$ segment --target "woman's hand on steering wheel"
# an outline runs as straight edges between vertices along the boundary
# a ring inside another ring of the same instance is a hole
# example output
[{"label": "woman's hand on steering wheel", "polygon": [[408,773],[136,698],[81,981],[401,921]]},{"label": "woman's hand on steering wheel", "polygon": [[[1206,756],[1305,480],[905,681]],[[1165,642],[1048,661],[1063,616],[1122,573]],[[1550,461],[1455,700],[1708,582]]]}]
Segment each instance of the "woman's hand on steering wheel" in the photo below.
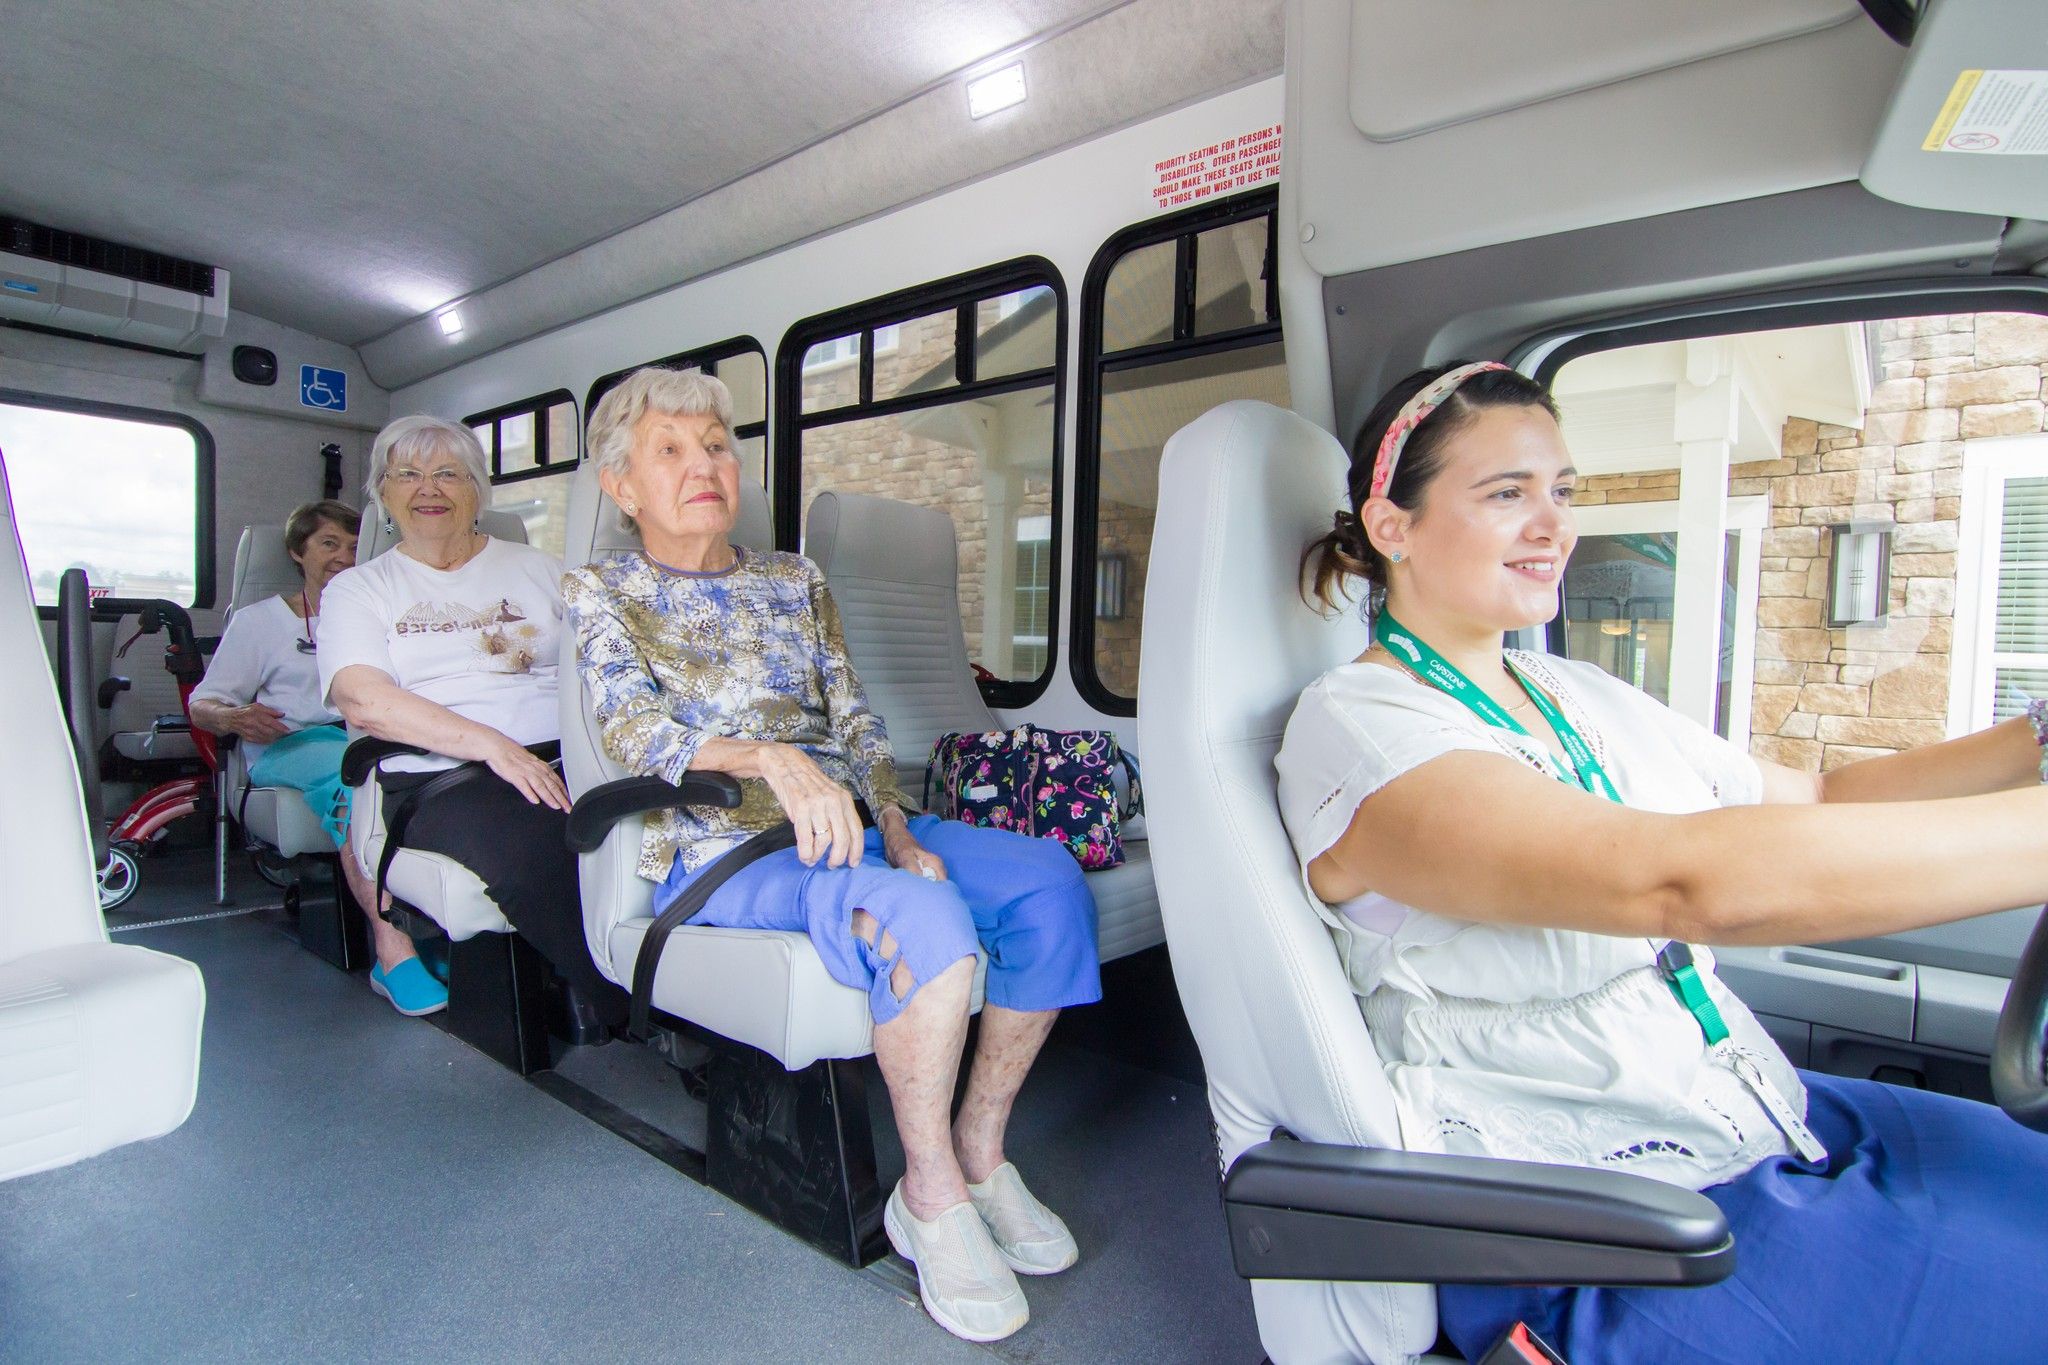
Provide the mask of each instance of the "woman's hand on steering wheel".
[{"label": "woman's hand on steering wheel", "polygon": [[546,805],[565,812],[571,808],[571,802],[562,778],[549,763],[539,758],[508,736],[499,735],[499,741],[483,759],[491,771],[518,790],[530,803]]},{"label": "woman's hand on steering wheel", "polygon": [[795,828],[798,857],[807,866],[815,866],[822,856],[827,867],[859,866],[865,835],[851,794],[827,776],[810,756],[794,746],[773,742],[763,744],[757,755],[760,773]]},{"label": "woman's hand on steering wheel", "polygon": [[232,733],[251,743],[268,745],[276,742],[293,732],[279,709],[262,703],[253,701],[245,705],[228,709],[222,718]]}]

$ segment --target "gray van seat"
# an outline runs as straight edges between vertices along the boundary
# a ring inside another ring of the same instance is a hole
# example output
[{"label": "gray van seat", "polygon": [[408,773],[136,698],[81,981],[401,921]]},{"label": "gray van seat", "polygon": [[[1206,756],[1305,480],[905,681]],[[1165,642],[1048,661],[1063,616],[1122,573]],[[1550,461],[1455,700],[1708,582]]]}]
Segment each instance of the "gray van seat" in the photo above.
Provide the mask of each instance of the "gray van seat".
[{"label": "gray van seat", "polygon": [[176,1129],[191,1111],[196,1095],[205,990],[199,970],[188,961],[138,946],[109,942],[99,907],[93,845],[78,762],[49,667],[4,475],[0,470],[0,651],[17,662],[0,673],[0,713],[8,718],[9,780],[0,791],[0,1180],[49,1169]]},{"label": "gray van seat", "polygon": [[[654,1008],[769,1054],[791,1072],[823,1059],[855,1058],[872,1052],[872,1024],[866,995],[832,980],[805,933],[735,930],[682,925],[666,943],[653,983]],[[652,921],[653,884],[637,874],[645,824],[641,816],[628,816],[613,826],[599,849],[581,857],[581,883],[587,940],[600,971],[629,988],[641,942]],[[561,670],[564,771],[572,797],[629,774],[603,751],[602,735],[576,665],[576,644],[571,632],[564,632]],[[583,563],[638,549],[638,536],[619,527],[613,506],[598,486],[594,463],[586,462],[576,473],[569,501],[566,549],[568,563]],[[765,490],[742,480],[739,516],[730,538],[737,546],[771,549],[774,540]]]},{"label": "gray van seat", "polygon": [[[816,496],[807,518],[805,549],[826,575],[841,616],[848,647],[873,709],[885,721],[906,793],[916,800],[922,787],[925,759],[941,734],[1003,729],[978,692],[966,648],[958,601],[958,558],[954,523],[947,513],[879,497],[826,491]],[[1126,836],[1124,864],[1086,875],[1097,905],[1099,954],[1106,962],[1165,942],[1146,839]]]},{"label": "gray van seat", "polygon": [[[406,848],[395,855],[386,882],[392,894],[440,925],[451,941],[459,942],[486,932],[513,932],[478,878],[464,865],[443,855]],[[373,777],[351,791],[350,849],[367,875],[373,877],[385,843],[382,787]],[[396,537],[378,508],[366,512],[358,553],[359,564],[390,548]],[[485,510],[479,516],[481,528],[492,537],[524,544],[527,539],[524,523],[513,513]]]},{"label": "gray van seat", "polygon": [[[222,775],[227,810],[235,814],[248,834],[286,856],[333,854],[334,849],[317,817],[298,790],[287,788],[250,786],[245,746],[237,743],[227,746]],[[277,525],[252,525],[243,529],[236,550],[231,591],[223,626],[240,611],[273,595],[297,593],[303,578],[284,547],[284,527]]]}]

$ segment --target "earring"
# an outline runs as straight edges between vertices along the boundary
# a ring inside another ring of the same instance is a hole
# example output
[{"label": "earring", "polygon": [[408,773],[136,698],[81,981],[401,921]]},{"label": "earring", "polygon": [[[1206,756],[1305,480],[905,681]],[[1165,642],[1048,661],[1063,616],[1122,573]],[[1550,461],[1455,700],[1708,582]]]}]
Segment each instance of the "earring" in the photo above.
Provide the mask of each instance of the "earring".
[{"label": "earring", "polygon": [[1397,564],[1402,562],[1404,557],[1402,552],[1396,551],[1391,554],[1391,562]]},{"label": "earring", "polygon": [[637,515],[637,503],[633,503],[629,502],[624,509],[628,516],[632,516]]}]

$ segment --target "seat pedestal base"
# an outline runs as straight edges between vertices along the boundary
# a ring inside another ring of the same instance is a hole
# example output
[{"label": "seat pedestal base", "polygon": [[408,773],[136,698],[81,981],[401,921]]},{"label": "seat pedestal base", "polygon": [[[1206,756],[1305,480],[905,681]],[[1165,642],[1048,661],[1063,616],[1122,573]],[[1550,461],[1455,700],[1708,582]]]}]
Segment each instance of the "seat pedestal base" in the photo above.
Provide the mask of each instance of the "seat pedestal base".
[{"label": "seat pedestal base", "polygon": [[284,890],[284,908],[295,917],[300,946],[343,971],[354,971],[365,968],[373,961],[367,926],[341,873],[338,857],[323,858],[331,874],[331,892],[316,892],[309,896],[301,883]]},{"label": "seat pedestal base", "polygon": [[878,1181],[865,1074],[857,1062],[822,1060],[799,1072],[787,1072],[775,1059],[756,1049],[713,1037],[708,1073],[707,1185],[854,1268],[864,1266],[888,1251],[882,1220],[884,1197]]},{"label": "seat pedestal base", "polygon": [[553,1065],[546,1016],[546,982],[550,970],[538,950],[517,934],[487,932],[451,944],[449,958],[449,1002],[446,1019],[449,1034],[524,1077]]}]

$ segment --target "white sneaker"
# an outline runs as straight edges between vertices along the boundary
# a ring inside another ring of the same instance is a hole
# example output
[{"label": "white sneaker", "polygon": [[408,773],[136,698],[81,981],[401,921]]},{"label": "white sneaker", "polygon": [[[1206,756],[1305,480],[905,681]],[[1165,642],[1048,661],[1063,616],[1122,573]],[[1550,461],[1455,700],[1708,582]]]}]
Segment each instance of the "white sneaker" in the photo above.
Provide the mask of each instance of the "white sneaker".
[{"label": "white sneaker", "polygon": [[1050,1275],[1074,1265],[1078,1258],[1078,1246],[1064,1222],[1030,1193],[1014,1165],[1005,1161],[982,1183],[967,1185],[973,1207],[987,1227],[998,1252],[1016,1273],[1031,1275]]},{"label": "white sneaker", "polygon": [[917,1268],[921,1302],[932,1318],[952,1334],[973,1342],[996,1341],[1012,1335],[1029,1320],[1029,1307],[1022,1290],[971,1203],[954,1204],[931,1221],[920,1220],[908,1210],[900,1182],[885,1205],[884,1227],[892,1247]]}]

